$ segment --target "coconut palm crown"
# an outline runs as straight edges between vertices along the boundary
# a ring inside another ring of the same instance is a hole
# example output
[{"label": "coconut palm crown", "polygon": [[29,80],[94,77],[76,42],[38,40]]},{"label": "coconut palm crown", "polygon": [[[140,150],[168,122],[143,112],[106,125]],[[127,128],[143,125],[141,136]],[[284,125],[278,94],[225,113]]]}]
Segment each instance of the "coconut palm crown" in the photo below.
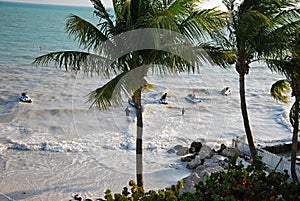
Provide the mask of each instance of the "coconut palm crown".
[{"label": "coconut palm crown", "polygon": [[291,33],[299,26],[299,13],[297,9],[297,0],[243,0],[242,2],[234,0],[222,0],[229,12],[228,25],[228,40],[222,44],[235,53],[235,68],[239,75],[240,97],[241,109],[244,123],[244,127],[252,158],[253,157],[257,157],[257,152],[255,146],[248,113],[245,94],[246,92],[245,81],[245,77],[249,72],[251,63],[255,61],[263,60],[274,57],[281,54],[282,46],[287,44],[289,38],[289,34],[283,34],[284,32]]}]

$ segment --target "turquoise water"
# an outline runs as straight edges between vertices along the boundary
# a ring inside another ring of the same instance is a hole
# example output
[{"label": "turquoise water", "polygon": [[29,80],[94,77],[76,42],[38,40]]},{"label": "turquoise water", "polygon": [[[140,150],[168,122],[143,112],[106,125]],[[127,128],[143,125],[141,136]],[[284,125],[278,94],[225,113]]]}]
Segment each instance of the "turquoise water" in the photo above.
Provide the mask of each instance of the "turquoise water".
[{"label": "turquoise water", "polygon": [[[38,56],[42,53],[53,51],[63,50],[78,49],[74,40],[69,38],[64,29],[66,19],[70,13],[77,15],[92,22],[96,19],[93,16],[93,8],[87,7],[56,6],[52,5],[42,5],[34,4],[16,3],[0,2],[0,14],[1,18],[0,23],[0,64],[9,64],[28,65],[32,62],[34,58]],[[39,50],[39,45],[42,49],[42,51]]]}]

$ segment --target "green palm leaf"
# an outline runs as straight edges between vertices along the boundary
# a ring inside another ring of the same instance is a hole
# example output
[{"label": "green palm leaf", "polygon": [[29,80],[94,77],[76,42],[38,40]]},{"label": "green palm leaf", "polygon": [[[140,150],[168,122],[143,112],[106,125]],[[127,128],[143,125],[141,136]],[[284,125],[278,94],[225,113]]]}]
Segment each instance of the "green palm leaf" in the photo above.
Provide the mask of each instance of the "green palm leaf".
[{"label": "green palm leaf", "polygon": [[44,65],[42,66],[48,65],[52,62],[53,62],[61,68],[63,67],[67,70],[69,69],[77,71],[78,70],[80,70],[80,66],[85,62],[89,54],[91,53],[72,51],[63,51],[59,52],[52,52],[45,55],[40,56],[34,59],[33,64],[40,65]]},{"label": "green palm leaf", "polygon": [[292,90],[291,89],[289,82],[286,80],[280,80],[276,82],[272,85],[272,86],[270,91],[271,95],[276,101],[280,101],[286,103],[288,103],[288,96],[284,95]]},{"label": "green palm leaf", "polygon": [[127,72],[125,72],[118,75],[107,83],[101,87],[95,90],[88,94],[88,101],[92,103],[90,107],[95,106],[100,109],[102,110],[106,110],[113,105],[120,105],[122,101],[122,96],[121,91],[122,93],[123,88],[117,86],[119,82],[126,73]]},{"label": "green palm leaf", "polygon": [[[227,50],[222,47],[219,47],[213,44],[207,43],[201,43],[199,46],[200,50],[199,48],[200,51],[205,50],[205,51],[209,56],[212,60],[214,64],[221,66],[225,68],[228,67],[228,64],[232,64],[235,63],[236,57],[236,56],[235,52],[231,50]],[[201,52],[200,53],[201,55]]]},{"label": "green palm leaf", "polygon": [[121,105],[124,101],[124,97],[126,97],[126,101],[131,95],[128,94],[133,94],[136,90],[141,88],[147,90],[155,87],[147,82],[144,77],[145,77],[147,72],[147,68],[142,68],[138,68],[131,71],[125,72],[119,74],[113,78],[103,86],[91,92],[88,96],[91,103],[91,107],[94,106],[102,110],[105,110],[112,106]]},{"label": "green palm leaf", "polygon": [[65,68],[66,70],[79,71],[79,70],[85,73],[89,73],[91,75],[95,74],[107,76],[109,77],[113,72],[115,73],[117,72],[112,70],[114,69],[108,67],[111,61],[104,57],[98,55],[85,52],[71,51],[62,51],[58,52],[53,52],[37,57],[32,63],[36,65],[40,65],[45,66],[50,65],[50,63],[55,63],[53,64],[60,68]]},{"label": "green palm leaf", "polygon": [[105,21],[106,22],[102,25],[107,27],[106,29],[107,31],[115,29],[114,28],[114,24],[112,20],[113,16],[109,12],[107,9],[105,9],[104,5],[103,5],[101,0],[91,0],[91,1],[93,4],[96,11],[93,12],[101,19]]},{"label": "green palm leaf", "polygon": [[107,41],[108,37],[108,35],[106,35],[100,31],[95,26],[81,18],[75,15],[71,14],[70,14],[68,18],[67,17],[66,28],[65,26],[66,31],[69,35],[70,36],[74,36],[76,41],[80,44],[78,45],[84,47],[82,48],[87,48],[88,50],[93,48],[94,49],[102,42]]}]

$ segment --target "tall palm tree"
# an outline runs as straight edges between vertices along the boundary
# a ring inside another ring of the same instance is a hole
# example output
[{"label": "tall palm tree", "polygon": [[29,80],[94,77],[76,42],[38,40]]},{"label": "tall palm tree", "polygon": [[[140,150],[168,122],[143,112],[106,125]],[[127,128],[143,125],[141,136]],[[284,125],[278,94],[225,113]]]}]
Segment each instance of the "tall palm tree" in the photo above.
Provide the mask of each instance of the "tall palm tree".
[{"label": "tall palm tree", "polygon": [[[123,102],[122,97],[124,93],[132,95],[137,118],[136,159],[137,186],[143,186],[142,144],[143,128],[143,118],[141,97],[142,91],[147,83],[144,78],[150,68],[153,72],[163,73],[196,72],[199,68],[198,63],[207,58],[203,57],[196,57],[192,59],[190,56],[195,55],[192,48],[186,49],[184,44],[191,42],[197,37],[201,36],[211,38],[221,29],[222,23],[222,13],[213,9],[205,10],[195,9],[193,4],[196,0],[113,0],[113,15],[105,8],[100,0],[91,0],[95,9],[95,13],[99,18],[99,23],[95,26],[76,15],[70,15],[66,23],[66,30],[69,35],[74,36],[77,42],[85,51],[66,51],[52,52],[41,56],[35,59],[33,63],[40,65],[47,65],[51,62],[57,64],[60,68],[64,68],[107,76],[114,76],[109,82],[93,91],[89,95],[89,99],[92,103],[92,106],[96,106],[100,109],[106,109],[111,106],[119,105]],[[182,42],[182,46],[177,45],[175,49],[173,46]],[[163,33],[158,30],[165,30]]]},{"label": "tall palm tree", "polygon": [[283,27],[292,27],[295,20],[296,19],[290,16],[295,16],[295,12],[287,8],[295,7],[296,0],[244,0],[240,3],[236,0],[222,0],[229,12],[228,25],[228,39],[225,44],[228,49],[232,50],[235,54],[235,68],[239,75],[239,88],[241,109],[244,123],[244,127],[252,158],[258,155],[255,147],[247,109],[245,94],[245,77],[249,72],[251,63],[274,55],[279,52],[274,46],[270,47],[269,43],[274,43],[278,40],[283,40],[287,38],[281,38],[280,31]]},{"label": "tall palm tree", "polygon": [[291,162],[291,174],[294,181],[297,182],[298,180],[296,169],[296,162],[298,142],[299,125],[300,107],[300,35],[300,31],[298,27],[298,31],[294,33],[289,44],[288,50],[289,50],[288,54],[292,55],[286,59],[280,60],[269,60],[268,63],[272,70],[274,70],[280,73],[285,75],[287,79],[285,80],[280,80],[273,84],[271,90],[271,95],[277,100],[288,104],[288,98],[285,94],[287,91],[292,90],[292,96],[296,98],[290,110],[290,121],[293,127],[292,147]]}]

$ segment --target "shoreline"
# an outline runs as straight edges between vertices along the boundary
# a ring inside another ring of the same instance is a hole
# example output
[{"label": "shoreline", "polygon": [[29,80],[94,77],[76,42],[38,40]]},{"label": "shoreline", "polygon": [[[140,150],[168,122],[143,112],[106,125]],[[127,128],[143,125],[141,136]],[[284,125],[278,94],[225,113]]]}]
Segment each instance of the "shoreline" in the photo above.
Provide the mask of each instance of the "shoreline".
[{"label": "shoreline", "polygon": [[[168,184],[170,182],[169,178],[170,179],[178,167],[176,169],[176,165],[181,158],[182,158],[184,151],[182,151],[181,156],[177,154],[177,160],[174,161],[175,166],[171,166],[174,164],[170,164],[171,170],[158,171],[156,177],[152,179],[157,180],[154,183],[161,181],[158,179],[167,179],[169,180]],[[182,181],[190,179],[195,179],[195,175],[193,170],[186,167],[187,163],[183,162],[180,166],[185,166],[184,169],[190,172],[185,174],[186,175],[181,177],[183,178],[179,178],[179,175],[175,176],[179,179],[176,181]],[[22,190],[24,191],[19,191],[18,195],[13,193],[11,195],[16,196],[21,199],[21,197],[31,197],[32,196],[32,192],[27,190]],[[213,168],[216,168],[220,164],[224,165],[220,157],[221,156],[214,156],[216,157],[212,158],[210,163],[212,163]],[[205,175],[206,174],[211,171],[210,167],[206,166],[205,167],[205,168],[200,171],[205,171]],[[118,193],[122,191],[122,187],[118,189],[114,189],[113,192]],[[79,192],[73,191],[75,192],[70,193],[66,198],[67,198]],[[120,185],[120,186],[124,187],[128,186],[128,180],[127,182]],[[104,191],[101,196],[101,194],[92,196],[93,197],[103,197],[104,193]],[[3,192],[0,192],[0,198],[7,195],[7,194],[8,193],[3,194]],[[4,199],[10,200],[14,200],[13,198],[7,197]],[[37,198],[35,194],[32,198],[33,201]],[[49,195],[44,194],[40,196],[42,197],[49,196]],[[161,188],[163,189],[168,188],[172,185],[168,186]],[[2,155],[1,153],[0,156],[0,160],[3,160]],[[213,150],[213,148],[209,146],[209,150]],[[188,150],[188,147],[184,147],[185,150]],[[283,144],[276,145],[274,146],[284,145],[284,142]],[[204,153],[209,154],[209,151],[207,151]],[[204,147],[206,143],[204,141],[203,145]],[[89,192],[87,195],[83,194],[84,196],[88,196]],[[171,151],[169,154],[174,154]],[[110,184],[106,186],[109,188]],[[227,147],[231,148],[231,145]],[[22,152],[28,152],[23,150]],[[149,186],[155,186],[153,184]],[[11,194],[9,192],[8,195],[10,195]],[[17,151],[19,150],[15,150],[13,151]],[[44,152],[46,151],[41,151]],[[149,188],[152,189],[151,187]],[[31,200],[30,198],[28,199]]]}]

